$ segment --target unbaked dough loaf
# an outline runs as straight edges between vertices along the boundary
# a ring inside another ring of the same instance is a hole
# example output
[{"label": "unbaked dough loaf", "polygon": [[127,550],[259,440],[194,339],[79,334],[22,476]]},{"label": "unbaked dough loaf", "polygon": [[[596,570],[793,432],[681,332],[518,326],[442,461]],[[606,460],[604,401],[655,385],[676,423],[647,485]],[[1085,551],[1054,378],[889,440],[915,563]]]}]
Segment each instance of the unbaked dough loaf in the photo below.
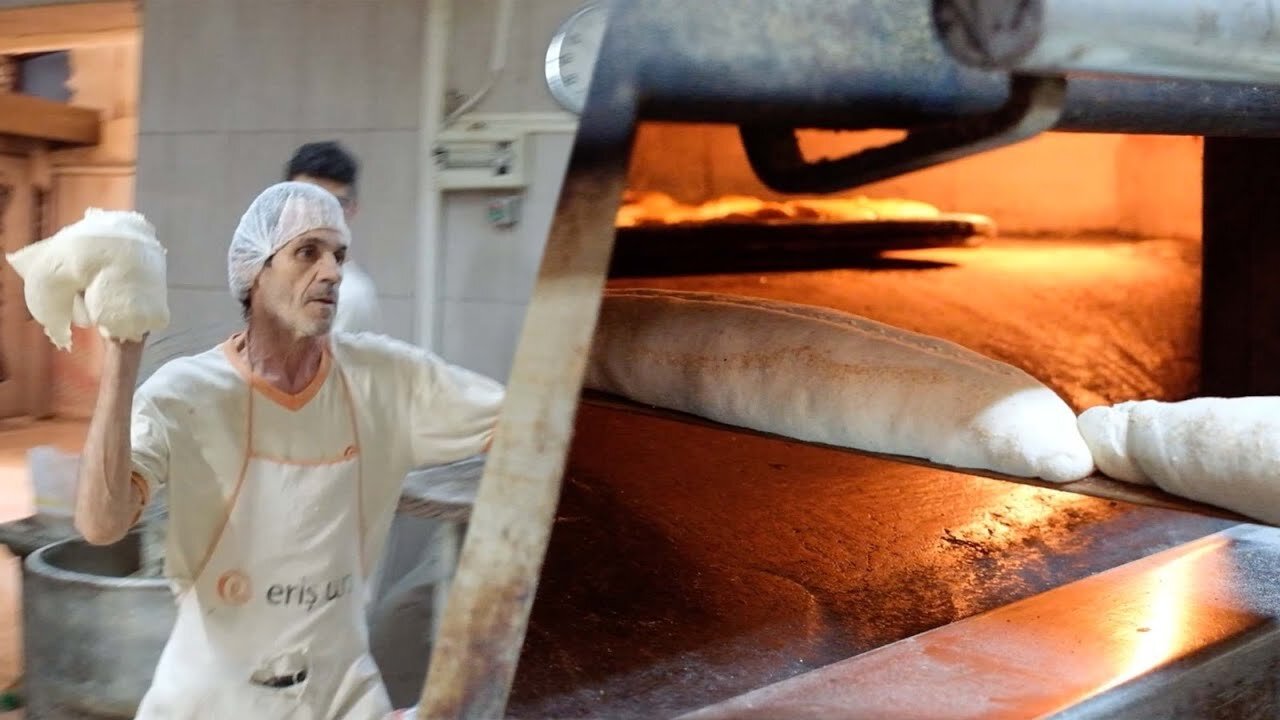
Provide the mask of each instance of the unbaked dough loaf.
[{"label": "unbaked dough loaf", "polygon": [[1093,471],[1092,457],[1077,427],[1075,414],[1054,392],[1024,372],[944,340],[920,335],[834,310],[775,301],[705,293],[646,290],[607,291],[585,378],[587,387],[730,424],[814,442],[927,459],[940,464],[1064,482],[1081,479]]},{"label": "unbaked dough loaf", "polygon": [[103,337],[138,341],[146,334],[165,328],[170,320],[167,299],[165,250],[156,239],[154,227],[137,212],[89,209],[82,220],[67,226],[53,236],[5,256],[24,282],[24,297],[29,310],[54,344],[65,350],[71,347],[71,324],[98,328]]},{"label": "unbaked dough loaf", "polygon": [[1280,397],[1249,397],[1245,398],[1200,398],[1178,402],[1136,401],[1091,408],[1079,416],[1079,426],[1100,471],[1116,479],[1143,484],[1153,484],[1170,493],[1237,512],[1272,523],[1280,523]]}]

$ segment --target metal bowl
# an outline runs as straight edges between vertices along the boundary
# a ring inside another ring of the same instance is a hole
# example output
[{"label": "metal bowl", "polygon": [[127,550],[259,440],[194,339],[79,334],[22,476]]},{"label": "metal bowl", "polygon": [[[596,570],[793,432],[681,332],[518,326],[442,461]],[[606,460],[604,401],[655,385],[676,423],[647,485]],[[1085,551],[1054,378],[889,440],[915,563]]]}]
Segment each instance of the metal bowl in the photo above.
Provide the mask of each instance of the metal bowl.
[{"label": "metal bowl", "polygon": [[150,684],[162,650],[176,619],[176,604],[165,579],[129,577],[140,569],[140,535],[134,532],[116,544],[96,547],[79,538],[58,542],[35,551],[25,559],[23,577],[23,619],[25,655],[25,688],[28,720],[88,720],[133,718],[140,702]]}]

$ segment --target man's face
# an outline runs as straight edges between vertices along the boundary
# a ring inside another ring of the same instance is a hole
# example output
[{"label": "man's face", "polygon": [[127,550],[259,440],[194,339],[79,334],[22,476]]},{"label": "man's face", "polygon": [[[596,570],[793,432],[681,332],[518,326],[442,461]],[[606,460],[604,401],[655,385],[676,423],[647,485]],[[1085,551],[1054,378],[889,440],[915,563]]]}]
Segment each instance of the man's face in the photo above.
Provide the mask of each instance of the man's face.
[{"label": "man's face", "polygon": [[322,231],[303,235],[289,242],[272,257],[257,278],[252,295],[252,304],[273,316],[281,325],[290,329],[299,337],[310,337],[328,334],[333,321],[347,248]]},{"label": "man's face", "polygon": [[350,224],[358,209],[354,189],[349,185],[341,183],[328,179],[315,177],[305,174],[300,174],[289,179],[292,181],[308,183],[324,188],[334,195],[338,200],[343,209],[346,221]]}]

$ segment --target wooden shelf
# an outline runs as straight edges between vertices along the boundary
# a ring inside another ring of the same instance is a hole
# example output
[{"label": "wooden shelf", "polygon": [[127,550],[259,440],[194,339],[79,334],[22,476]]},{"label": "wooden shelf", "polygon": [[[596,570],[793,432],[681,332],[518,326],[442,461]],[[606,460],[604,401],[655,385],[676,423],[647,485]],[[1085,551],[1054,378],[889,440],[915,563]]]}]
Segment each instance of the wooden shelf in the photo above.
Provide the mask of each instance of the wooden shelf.
[{"label": "wooden shelf", "polygon": [[137,0],[108,0],[110,1],[64,3],[30,7],[8,8],[0,11],[0,53],[11,55],[55,51],[101,45],[113,45],[137,39],[139,32],[140,20]]},{"label": "wooden shelf", "polygon": [[100,120],[98,111],[69,105],[35,97],[11,93],[0,93],[0,134],[47,141],[64,145],[83,146],[95,145],[99,142]]}]

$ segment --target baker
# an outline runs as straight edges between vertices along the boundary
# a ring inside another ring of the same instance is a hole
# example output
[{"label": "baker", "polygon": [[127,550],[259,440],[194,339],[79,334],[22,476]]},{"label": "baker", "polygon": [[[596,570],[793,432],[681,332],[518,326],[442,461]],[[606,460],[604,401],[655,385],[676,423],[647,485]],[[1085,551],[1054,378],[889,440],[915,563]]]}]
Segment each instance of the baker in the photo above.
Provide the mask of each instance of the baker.
[{"label": "baker", "polygon": [[262,191],[243,215],[227,253],[230,290],[242,308],[246,327],[214,349],[168,362],[133,394],[143,343],[108,340],[98,399],[85,442],[76,513],[77,527],[91,543],[115,543],[133,526],[150,497],[162,487],[167,491],[169,522],[165,572],[179,601],[178,618],[137,716],[142,720],[273,718],[366,720],[383,717],[392,710],[369,652],[362,600],[369,571],[380,555],[407,470],[452,462],[486,450],[504,394],[500,384],[385,336],[331,332],[350,234],[339,202],[331,193],[313,184],[286,181]]}]

